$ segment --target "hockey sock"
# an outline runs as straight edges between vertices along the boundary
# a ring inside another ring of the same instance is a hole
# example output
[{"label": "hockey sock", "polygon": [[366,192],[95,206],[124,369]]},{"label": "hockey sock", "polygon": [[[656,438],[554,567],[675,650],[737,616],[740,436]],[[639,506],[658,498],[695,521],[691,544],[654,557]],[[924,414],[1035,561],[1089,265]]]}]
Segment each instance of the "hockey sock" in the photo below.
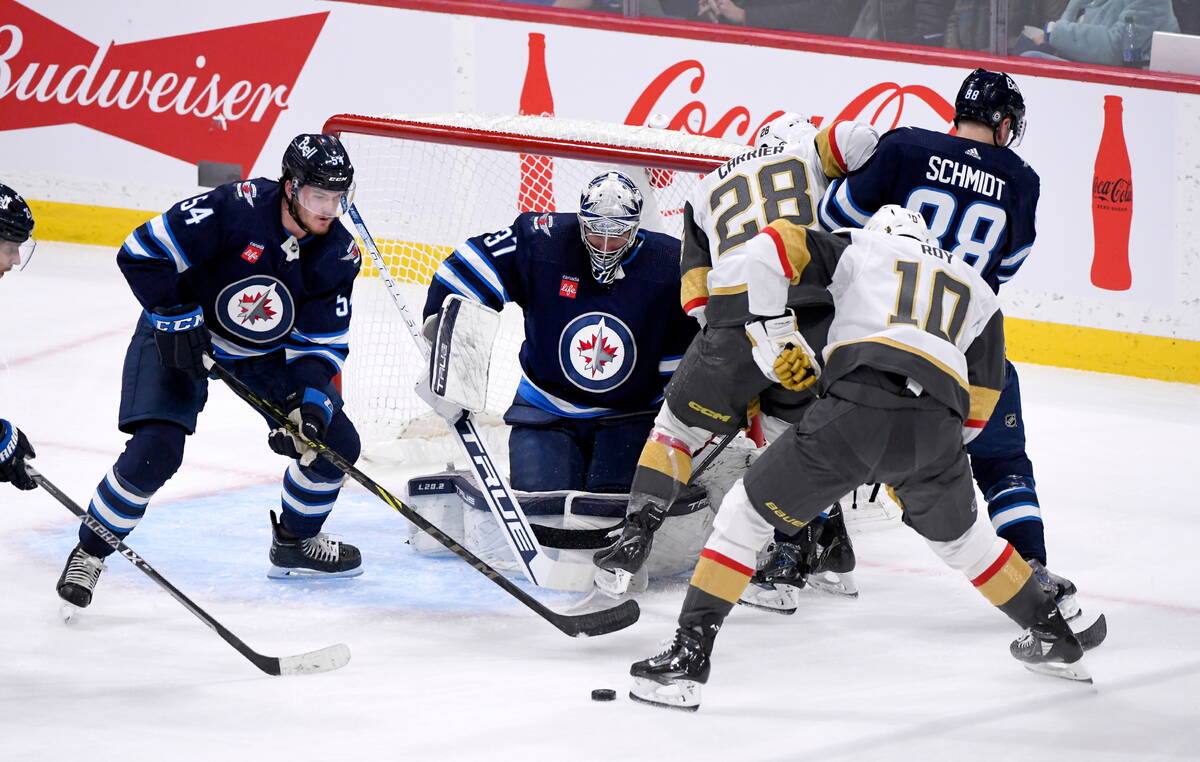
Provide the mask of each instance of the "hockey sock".
[{"label": "hockey sock", "polygon": [[[186,430],[174,424],[159,422],[149,422],[139,427],[127,443],[123,453],[98,485],[89,504],[89,514],[101,522],[123,540],[140,522],[153,495],[176,471],[182,461]],[[91,555],[105,557],[113,552],[112,548],[85,526],[81,526],[79,532],[80,545]]]},{"label": "hockey sock", "polygon": [[655,430],[650,435],[640,455],[630,492],[646,494],[659,499],[664,506],[669,506],[690,480],[692,468],[692,451],[686,443],[679,439]]},{"label": "hockey sock", "polygon": [[986,496],[989,516],[996,533],[1013,545],[1022,558],[1039,560],[1045,566],[1046,556],[1044,529],[1037,493],[1031,483],[1009,479],[989,490]]},{"label": "hockey sock", "polygon": [[298,461],[292,461],[285,471],[281,493],[282,514],[279,521],[286,531],[299,537],[311,537],[319,533],[339,494],[344,478],[340,473],[332,478],[312,468],[301,467]]}]

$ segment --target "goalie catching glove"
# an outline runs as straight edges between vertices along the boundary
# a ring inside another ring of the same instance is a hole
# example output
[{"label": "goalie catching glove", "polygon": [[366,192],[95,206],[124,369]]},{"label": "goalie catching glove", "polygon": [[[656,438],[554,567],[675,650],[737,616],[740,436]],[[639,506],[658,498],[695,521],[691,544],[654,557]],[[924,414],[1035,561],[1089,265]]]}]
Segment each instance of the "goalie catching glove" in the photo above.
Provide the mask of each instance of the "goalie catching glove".
[{"label": "goalie catching glove", "polygon": [[820,368],[814,353],[797,328],[794,314],[789,311],[786,315],[750,322],[744,327],[751,342],[753,359],[766,377],[793,391],[800,391],[810,388],[819,378]]},{"label": "goalie catching glove", "polygon": [[[307,388],[289,394],[285,401],[284,407],[288,412],[288,417],[296,426],[305,440],[322,442],[335,412],[334,402],[324,393],[314,388]],[[317,451],[306,445],[304,441],[284,428],[279,426],[270,432],[268,442],[271,449],[280,455],[299,460],[302,467],[310,466],[317,457]]]}]

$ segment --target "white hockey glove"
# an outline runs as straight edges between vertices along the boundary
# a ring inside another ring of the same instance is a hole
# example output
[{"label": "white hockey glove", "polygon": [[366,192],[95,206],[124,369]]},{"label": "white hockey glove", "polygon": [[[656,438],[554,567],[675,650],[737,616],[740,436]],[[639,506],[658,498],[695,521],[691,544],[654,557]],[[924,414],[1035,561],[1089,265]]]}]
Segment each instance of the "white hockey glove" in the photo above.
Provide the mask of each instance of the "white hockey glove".
[{"label": "white hockey glove", "polygon": [[820,367],[812,350],[798,330],[793,313],[789,312],[779,317],[769,318],[747,323],[745,329],[752,345],[752,357],[766,377],[792,391],[801,391],[813,386],[819,377]]}]

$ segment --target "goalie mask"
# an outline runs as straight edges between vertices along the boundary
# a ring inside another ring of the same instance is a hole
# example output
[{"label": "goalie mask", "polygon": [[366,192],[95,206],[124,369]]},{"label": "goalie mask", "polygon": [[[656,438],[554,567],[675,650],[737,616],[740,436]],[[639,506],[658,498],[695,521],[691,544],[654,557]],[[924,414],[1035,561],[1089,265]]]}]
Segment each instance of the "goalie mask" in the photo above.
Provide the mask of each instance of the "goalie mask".
[{"label": "goalie mask", "polygon": [[895,204],[886,204],[875,212],[864,227],[864,229],[883,233],[895,236],[912,238],[924,244],[935,246],[940,245],[938,241],[929,230],[923,217],[918,213]]},{"label": "goalie mask", "polygon": [[578,216],[581,238],[590,258],[593,278],[600,284],[609,284],[615,280],[618,267],[624,255],[635,243],[643,205],[643,194],[628,177],[620,172],[611,171],[595,177],[582,191]]},{"label": "goalie mask", "polygon": [[337,137],[323,134],[301,134],[292,140],[285,152],[282,163],[281,185],[289,179],[293,183],[287,199],[289,213],[299,222],[300,218],[295,209],[297,205],[320,217],[337,217],[353,202],[354,186],[354,170],[345,149]]},{"label": "goalie mask", "polygon": [[34,226],[31,210],[23,198],[8,186],[0,183],[0,275],[10,270],[21,270],[29,263],[36,247],[36,242],[31,236]]},{"label": "goalie mask", "polygon": [[797,144],[813,140],[818,130],[806,117],[794,112],[787,112],[765,124],[759,130],[755,139],[755,148],[766,146],[773,147]]}]

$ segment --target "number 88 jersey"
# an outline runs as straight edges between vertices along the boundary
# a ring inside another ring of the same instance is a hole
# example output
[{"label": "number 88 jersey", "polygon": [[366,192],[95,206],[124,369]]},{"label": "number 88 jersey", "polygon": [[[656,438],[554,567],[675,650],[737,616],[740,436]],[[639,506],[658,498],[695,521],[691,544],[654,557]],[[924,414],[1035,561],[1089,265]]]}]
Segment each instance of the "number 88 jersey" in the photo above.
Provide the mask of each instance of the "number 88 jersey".
[{"label": "number 88 jersey", "polygon": [[[878,138],[871,126],[847,121],[836,122],[822,130],[795,117],[784,130],[764,129],[755,148],[732,159],[703,177],[685,204],[683,229],[681,301],[684,311],[702,322],[715,326],[742,325],[752,318],[747,307],[744,245],[774,220],[784,220],[803,227],[816,226],[818,205],[829,182],[863,165],[874,151]],[[829,302],[825,291],[796,285],[788,304]]]}]

